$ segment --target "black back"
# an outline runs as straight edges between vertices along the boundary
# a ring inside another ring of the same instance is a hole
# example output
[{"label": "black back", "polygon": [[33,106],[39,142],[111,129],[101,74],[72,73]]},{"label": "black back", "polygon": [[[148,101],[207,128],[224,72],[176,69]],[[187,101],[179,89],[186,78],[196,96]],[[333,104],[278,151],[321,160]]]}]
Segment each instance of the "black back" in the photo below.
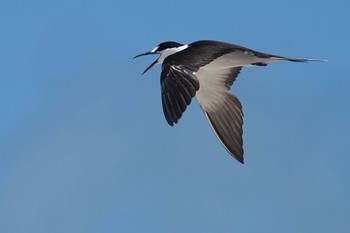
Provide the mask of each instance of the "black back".
[{"label": "black back", "polygon": [[174,65],[185,65],[187,69],[189,69],[196,72],[201,67],[209,63],[219,57],[225,54],[236,51],[246,51],[251,53],[258,57],[267,57],[271,56],[271,55],[258,52],[244,47],[223,42],[206,40],[202,40],[189,44],[188,48],[178,53],[169,56],[165,59],[164,63],[168,63]]}]

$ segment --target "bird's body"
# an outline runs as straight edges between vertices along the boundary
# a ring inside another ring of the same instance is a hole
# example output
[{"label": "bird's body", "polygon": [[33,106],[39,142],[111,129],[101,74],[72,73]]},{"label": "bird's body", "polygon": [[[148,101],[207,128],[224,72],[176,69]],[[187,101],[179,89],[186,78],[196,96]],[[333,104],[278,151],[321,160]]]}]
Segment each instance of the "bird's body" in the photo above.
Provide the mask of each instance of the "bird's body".
[{"label": "bird's body", "polygon": [[243,117],[242,106],[238,98],[229,91],[233,83],[240,72],[243,66],[265,66],[268,62],[281,61],[305,62],[310,61],[322,61],[314,59],[302,59],[290,58],[258,52],[247,48],[227,43],[216,41],[202,40],[186,45],[180,44],[176,42],[165,42],[160,44],[149,52],[141,54],[135,57],[151,54],[160,54],[160,57],[147,68],[144,73],[155,64],[162,64],[161,81],[163,111],[167,121],[171,126],[179,120],[194,96],[196,97],[212,129],[224,147],[234,158],[243,163],[243,144],[242,133]]}]

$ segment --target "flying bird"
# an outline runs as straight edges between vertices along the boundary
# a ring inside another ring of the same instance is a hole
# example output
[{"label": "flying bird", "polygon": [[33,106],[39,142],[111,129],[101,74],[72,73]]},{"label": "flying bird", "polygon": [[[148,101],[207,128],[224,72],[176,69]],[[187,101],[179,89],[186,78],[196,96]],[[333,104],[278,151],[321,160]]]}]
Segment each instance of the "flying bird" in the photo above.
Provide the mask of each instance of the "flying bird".
[{"label": "flying bird", "polygon": [[178,122],[186,108],[191,103],[192,97],[196,96],[197,100],[207,119],[213,131],[224,147],[232,157],[236,158],[239,162],[244,163],[243,152],[243,117],[242,106],[238,98],[230,92],[230,88],[239,74],[243,66],[266,66],[269,62],[286,61],[296,62],[325,61],[318,59],[309,59],[291,58],[259,52],[240,46],[223,42],[206,40],[202,40],[187,44],[182,44],[171,41],[161,43],[150,51],[138,55],[133,58],[135,58],[146,55],[160,54],[159,58],[152,63],[142,74],[146,72],[152,67],[157,64],[162,64],[162,70],[160,80],[162,105],[165,118],[169,125],[172,126]]}]

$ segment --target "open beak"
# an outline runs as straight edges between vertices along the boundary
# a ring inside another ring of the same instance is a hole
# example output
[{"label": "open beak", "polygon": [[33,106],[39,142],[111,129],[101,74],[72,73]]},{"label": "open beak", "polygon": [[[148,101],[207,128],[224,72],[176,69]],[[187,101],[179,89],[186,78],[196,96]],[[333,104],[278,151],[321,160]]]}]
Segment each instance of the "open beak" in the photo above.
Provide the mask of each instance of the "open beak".
[{"label": "open beak", "polygon": [[138,57],[148,55],[152,55],[156,53],[148,52],[144,52],[146,53],[142,53],[132,58],[134,58],[134,59]]},{"label": "open beak", "polygon": [[[141,54],[140,54],[134,57],[134,59],[138,57],[148,55],[153,55],[158,53],[150,52],[146,52]],[[147,68],[142,74],[146,73],[146,72],[156,64],[157,64],[158,60],[158,59],[156,60],[148,67]]]}]

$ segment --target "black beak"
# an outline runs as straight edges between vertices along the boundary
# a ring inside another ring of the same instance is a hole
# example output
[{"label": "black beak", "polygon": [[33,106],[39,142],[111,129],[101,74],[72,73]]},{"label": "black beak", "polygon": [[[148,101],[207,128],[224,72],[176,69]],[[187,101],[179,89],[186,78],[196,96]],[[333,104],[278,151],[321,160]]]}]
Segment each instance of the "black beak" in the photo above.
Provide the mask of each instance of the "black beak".
[{"label": "black beak", "polygon": [[[141,54],[140,54],[134,57],[134,59],[141,56],[150,55],[156,54],[158,53],[150,52],[146,52]],[[147,68],[142,74],[146,73],[146,72],[156,64],[157,64],[158,60],[158,59],[156,60],[148,67]]]},{"label": "black beak", "polygon": [[148,55],[152,55],[156,53],[148,52],[144,52],[146,53],[142,53],[132,58],[134,59],[138,57]]}]

